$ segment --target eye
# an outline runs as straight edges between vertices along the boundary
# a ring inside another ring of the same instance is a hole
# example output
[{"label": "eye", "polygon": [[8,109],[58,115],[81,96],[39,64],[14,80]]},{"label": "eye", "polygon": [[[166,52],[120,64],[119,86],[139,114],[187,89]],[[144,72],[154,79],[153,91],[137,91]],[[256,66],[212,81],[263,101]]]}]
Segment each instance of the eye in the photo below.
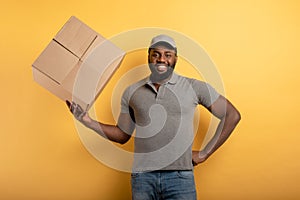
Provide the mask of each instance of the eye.
[{"label": "eye", "polygon": [[153,54],[152,52],[152,57],[154,58],[158,58],[159,56],[159,54],[154,52]]},{"label": "eye", "polygon": [[170,54],[166,54],[166,56],[165,54],[166,58],[171,58],[173,56]]}]

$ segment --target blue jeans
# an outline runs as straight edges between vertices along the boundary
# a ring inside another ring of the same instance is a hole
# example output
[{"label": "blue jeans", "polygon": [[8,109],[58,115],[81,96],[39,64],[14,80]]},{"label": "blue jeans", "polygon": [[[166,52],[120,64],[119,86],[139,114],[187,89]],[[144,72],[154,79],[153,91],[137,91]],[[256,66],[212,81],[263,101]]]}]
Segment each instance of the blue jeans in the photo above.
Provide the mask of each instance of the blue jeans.
[{"label": "blue jeans", "polygon": [[131,174],[132,196],[132,200],[196,200],[196,192],[194,179],[194,175],[192,170],[188,171],[163,171],[143,172],[133,173]]}]

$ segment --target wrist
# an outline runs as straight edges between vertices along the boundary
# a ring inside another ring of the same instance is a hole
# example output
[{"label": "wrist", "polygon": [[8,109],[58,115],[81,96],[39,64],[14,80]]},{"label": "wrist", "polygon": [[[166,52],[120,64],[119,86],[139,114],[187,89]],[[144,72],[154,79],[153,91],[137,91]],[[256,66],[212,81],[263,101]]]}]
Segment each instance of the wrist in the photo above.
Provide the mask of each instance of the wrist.
[{"label": "wrist", "polygon": [[93,119],[90,118],[88,114],[89,113],[85,113],[83,117],[82,117],[80,121],[81,121],[81,123],[88,127],[92,127],[91,126],[93,122]]},{"label": "wrist", "polygon": [[199,155],[199,159],[203,162],[207,160],[208,159],[210,155],[207,151],[208,150],[204,149],[198,152],[200,153],[197,155]]}]

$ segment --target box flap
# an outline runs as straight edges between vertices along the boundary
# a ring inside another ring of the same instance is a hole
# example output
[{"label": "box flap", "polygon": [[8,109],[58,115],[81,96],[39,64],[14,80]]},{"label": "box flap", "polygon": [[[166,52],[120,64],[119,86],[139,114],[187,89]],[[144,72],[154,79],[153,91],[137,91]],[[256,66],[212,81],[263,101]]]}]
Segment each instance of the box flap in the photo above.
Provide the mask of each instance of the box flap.
[{"label": "box flap", "polygon": [[72,96],[71,92],[67,91],[56,82],[55,81],[51,79],[43,73],[35,68],[32,68],[33,76],[34,80],[49,91],[64,101],[73,99],[72,98]]},{"label": "box flap", "polygon": [[72,16],[62,28],[56,35],[53,39],[69,50],[75,55],[79,58],[81,58],[85,53],[89,47],[93,42],[96,38],[97,33],[82,22],[78,19],[76,17]]},{"label": "box flap", "polygon": [[125,52],[108,40],[102,40],[98,42],[96,40],[95,44],[84,58],[83,63],[83,65],[88,65],[96,71],[100,72],[100,73],[104,71],[110,65],[116,60],[124,56]]},{"label": "box flap", "polygon": [[82,61],[86,60],[86,59],[93,50],[99,45],[103,42],[107,41],[106,40],[102,35],[98,34],[97,34],[95,39],[90,46],[86,52],[81,58]]},{"label": "box flap", "polygon": [[69,73],[79,60],[77,57],[72,54],[67,50],[56,42],[52,40],[49,44],[41,54],[35,61],[32,66],[37,69],[59,84],[61,84],[61,83],[67,75]]}]

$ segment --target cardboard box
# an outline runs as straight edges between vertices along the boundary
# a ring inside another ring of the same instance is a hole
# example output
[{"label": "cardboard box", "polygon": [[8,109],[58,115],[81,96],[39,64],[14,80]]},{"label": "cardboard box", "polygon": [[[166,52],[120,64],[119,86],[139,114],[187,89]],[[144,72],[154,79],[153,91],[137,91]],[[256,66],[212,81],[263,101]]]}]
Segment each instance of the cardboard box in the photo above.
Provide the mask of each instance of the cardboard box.
[{"label": "cardboard box", "polygon": [[73,15],[56,35],[32,65],[33,75],[35,81],[55,95],[65,101],[67,100],[77,102],[83,109],[88,110],[92,105],[96,99],[124,58],[125,52],[106,39],[75,17]]}]

